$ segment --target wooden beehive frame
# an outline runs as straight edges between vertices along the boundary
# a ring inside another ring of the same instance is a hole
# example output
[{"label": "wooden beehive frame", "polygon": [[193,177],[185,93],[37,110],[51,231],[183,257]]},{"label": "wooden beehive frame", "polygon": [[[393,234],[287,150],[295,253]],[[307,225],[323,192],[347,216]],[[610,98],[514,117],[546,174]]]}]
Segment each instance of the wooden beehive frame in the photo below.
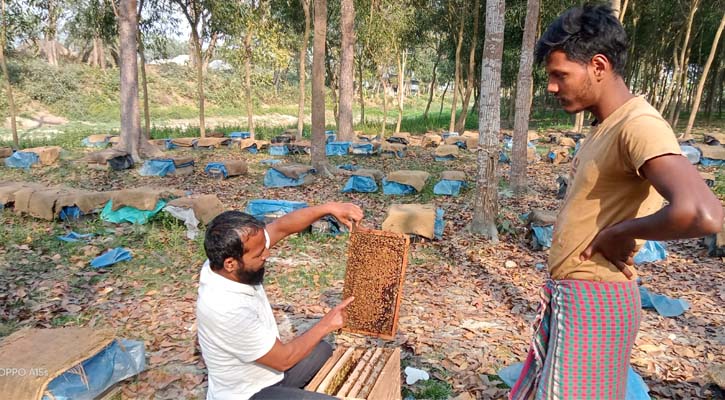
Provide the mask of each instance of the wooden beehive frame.
[{"label": "wooden beehive frame", "polygon": [[[376,332],[368,330],[350,327],[346,325],[341,329],[344,331],[382,338],[388,340],[394,339],[397,329],[403,285],[408,258],[410,239],[408,235],[385,231],[357,228],[352,231],[351,236],[350,244],[348,248],[348,266],[346,269],[346,274],[343,292],[343,297],[346,298],[353,294],[355,289],[352,285],[357,284],[351,277],[350,262],[354,244],[353,236],[358,235],[371,235],[387,237],[400,240],[403,246],[401,261],[398,271],[397,281],[395,287],[395,298],[393,306],[392,326],[390,332]],[[352,309],[354,313],[354,307],[348,306],[348,316]]]},{"label": "wooden beehive frame", "polygon": [[327,361],[305,388],[307,390],[322,393],[334,392],[331,394],[344,400],[400,400],[400,348],[377,348],[363,349],[338,347]]}]

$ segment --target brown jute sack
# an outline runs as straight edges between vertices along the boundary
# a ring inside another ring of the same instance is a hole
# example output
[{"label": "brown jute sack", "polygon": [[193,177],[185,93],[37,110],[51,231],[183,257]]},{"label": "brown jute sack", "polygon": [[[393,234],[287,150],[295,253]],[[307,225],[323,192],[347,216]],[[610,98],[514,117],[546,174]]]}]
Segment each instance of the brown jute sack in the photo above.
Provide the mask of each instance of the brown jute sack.
[{"label": "brown jute sack", "polygon": [[576,142],[571,138],[564,136],[560,137],[559,138],[557,144],[560,146],[568,147],[572,147],[572,148],[576,146]]},{"label": "brown jute sack", "polygon": [[475,138],[465,138],[466,147],[469,151],[474,152],[477,150],[479,143],[479,138],[477,137]]},{"label": "brown jute sack", "polygon": [[61,196],[64,192],[62,189],[56,188],[34,191],[30,196],[28,203],[27,213],[32,216],[50,221],[54,220],[55,214],[55,203],[57,198]]},{"label": "brown jute sack", "polygon": [[0,184],[0,204],[5,205],[9,203],[15,202],[15,193],[23,189],[37,190],[41,190],[47,188],[47,186],[35,183],[23,182],[4,182]]},{"label": "brown jute sack", "polygon": [[445,157],[452,156],[457,157],[459,154],[459,149],[457,145],[451,144],[446,144],[438,146],[435,150],[435,154],[436,157]]},{"label": "brown jute sack", "polygon": [[725,133],[715,132],[712,132],[708,133],[704,133],[703,138],[705,143],[711,145],[716,145],[715,141],[719,142],[719,144],[725,146]]},{"label": "brown jute sack", "polygon": [[271,168],[281,173],[287,177],[293,179],[299,179],[302,175],[307,174],[311,172],[313,168],[310,166],[299,164],[284,164],[272,166]]},{"label": "brown jute sack", "polygon": [[170,157],[170,158],[174,163],[176,167],[178,167],[188,163],[194,161],[194,157],[188,156],[172,156],[174,157]]},{"label": "brown jute sack", "polygon": [[351,172],[351,175],[359,176],[363,176],[370,177],[377,181],[381,180],[383,176],[383,172],[377,169],[368,169],[362,168]]},{"label": "brown jute sack", "polygon": [[111,192],[98,192],[70,189],[66,189],[56,200],[54,208],[54,214],[59,214],[62,208],[68,206],[76,206],[85,214],[91,213],[95,210],[102,208],[111,198]]},{"label": "brown jute sack", "polygon": [[557,165],[563,163],[570,161],[570,155],[568,147],[553,147],[550,151],[554,152],[554,159],[552,160],[549,157],[548,159],[552,161],[553,164]]},{"label": "brown jute sack", "polygon": [[217,148],[224,145],[228,144],[230,140],[229,138],[219,137],[206,137],[204,138],[199,138],[196,144],[199,147],[212,147]]},{"label": "brown jute sack", "polygon": [[449,171],[443,171],[441,174],[441,179],[447,180],[458,181],[466,181],[466,175],[463,171],[451,170]]},{"label": "brown jute sack", "polygon": [[422,137],[421,142],[421,147],[436,147],[442,142],[442,138],[440,135],[433,133],[427,133]]},{"label": "brown jute sack", "polygon": [[214,218],[225,210],[224,206],[216,195],[212,194],[208,195],[204,195],[178,198],[169,202],[168,205],[183,208],[193,209],[195,215],[199,221],[206,225]]},{"label": "brown jute sack", "polygon": [[401,143],[391,143],[386,141],[382,141],[381,144],[381,151],[386,152],[397,152],[401,150],[404,151],[407,149],[407,146]]},{"label": "brown jute sack", "polygon": [[28,152],[32,152],[38,155],[40,164],[45,166],[50,165],[56,162],[59,158],[62,148],[58,146],[46,146],[42,147],[38,147],[26,149],[22,151]]},{"label": "brown jute sack", "polygon": [[423,189],[426,183],[430,176],[428,172],[424,171],[414,170],[400,170],[392,172],[387,176],[387,180],[390,181],[411,186],[415,188],[419,192]]},{"label": "brown jute sack", "polygon": [[118,157],[124,156],[128,154],[126,151],[122,150],[111,148],[106,149],[89,153],[83,159],[89,163],[102,164],[106,164],[108,160]]},{"label": "brown jute sack", "polygon": [[172,143],[180,147],[193,147],[194,143],[200,138],[190,137],[186,137],[188,138],[174,138],[172,139]]},{"label": "brown jute sack", "polygon": [[433,239],[435,235],[435,221],[436,215],[435,210],[435,206],[427,204],[395,204],[390,207],[387,217],[381,226],[384,231],[388,231],[406,234],[415,234],[429,239]]},{"label": "brown jute sack", "polygon": [[461,136],[449,136],[444,141],[446,145],[455,145],[456,143],[463,142],[465,143],[467,139]]},{"label": "brown jute sack", "polygon": [[12,148],[10,147],[0,147],[0,158],[5,158],[10,157],[13,153]]},{"label": "brown jute sack", "polygon": [[109,139],[109,136],[105,134],[95,134],[93,135],[89,135],[87,138],[89,143],[100,143],[105,141]]},{"label": "brown jute sack", "polygon": [[527,218],[527,224],[538,226],[546,226],[555,224],[557,217],[557,212],[548,211],[544,210],[536,209],[532,209]]},{"label": "brown jute sack", "polygon": [[223,162],[227,170],[228,176],[234,176],[246,174],[248,171],[248,166],[246,160],[229,160]]},{"label": "brown jute sack", "polygon": [[40,400],[43,396],[48,384],[54,379],[70,369],[75,367],[80,374],[85,374],[80,364],[100,352],[114,340],[115,335],[110,331],[76,327],[49,329],[24,329],[16,332],[7,337],[0,342],[0,363],[3,367],[24,368],[26,373],[22,374],[5,374],[0,381],[0,392],[4,399],[35,399]]},{"label": "brown jute sack", "polygon": [[112,208],[113,212],[125,206],[133,207],[139,210],[149,211],[154,209],[160,199],[171,199],[183,196],[183,191],[174,189],[156,189],[148,187],[140,187],[142,188],[127,189],[111,192]]},{"label": "brown jute sack", "polygon": [[720,145],[713,145],[713,146],[702,144],[696,144],[694,147],[698,148],[702,153],[702,157],[715,160],[725,160],[725,147]]},{"label": "brown jute sack", "polygon": [[111,144],[115,144],[120,143],[120,136],[116,135],[115,135],[109,137],[109,143]]}]

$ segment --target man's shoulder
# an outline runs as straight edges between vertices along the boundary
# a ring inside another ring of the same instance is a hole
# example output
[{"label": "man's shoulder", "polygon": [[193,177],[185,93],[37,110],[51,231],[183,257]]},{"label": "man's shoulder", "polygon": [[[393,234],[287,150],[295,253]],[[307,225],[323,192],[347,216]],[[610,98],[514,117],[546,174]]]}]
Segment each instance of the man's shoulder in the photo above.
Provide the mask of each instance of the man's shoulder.
[{"label": "man's shoulder", "polygon": [[653,123],[663,123],[669,126],[669,125],[656,108],[649,103],[643,96],[638,96],[632,100],[630,105],[627,109],[622,119],[625,124],[629,123],[634,120],[645,121],[649,121]]}]

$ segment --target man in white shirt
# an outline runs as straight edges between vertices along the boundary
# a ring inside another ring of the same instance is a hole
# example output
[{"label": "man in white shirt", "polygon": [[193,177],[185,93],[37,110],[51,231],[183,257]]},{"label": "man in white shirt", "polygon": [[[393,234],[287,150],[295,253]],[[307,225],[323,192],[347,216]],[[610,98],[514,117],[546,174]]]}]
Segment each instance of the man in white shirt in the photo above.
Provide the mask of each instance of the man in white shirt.
[{"label": "man in white shirt", "polygon": [[207,399],[334,399],[323,394],[301,390],[319,370],[332,353],[331,346],[322,340],[327,334],[342,327],[345,320],[344,308],[354,300],[350,297],[335,307],[310,329],[287,343],[281,343],[272,310],[262,285],[265,261],[269,255],[269,248],[287,236],[301,231],[322,217],[330,214],[349,228],[363,217],[363,211],[358,206],[348,203],[328,203],[291,212],[267,225],[244,213],[237,211],[227,211],[214,218],[207,227],[204,246],[208,259],[202,267],[197,305],[198,338],[208,371],[208,385]]}]

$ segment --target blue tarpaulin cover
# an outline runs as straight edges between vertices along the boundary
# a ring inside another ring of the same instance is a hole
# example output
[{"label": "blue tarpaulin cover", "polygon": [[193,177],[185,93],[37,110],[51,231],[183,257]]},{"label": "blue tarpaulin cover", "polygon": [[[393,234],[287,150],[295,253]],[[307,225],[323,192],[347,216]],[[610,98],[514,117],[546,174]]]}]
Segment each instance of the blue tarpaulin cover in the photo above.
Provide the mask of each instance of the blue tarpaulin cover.
[{"label": "blue tarpaulin cover", "polygon": [[115,223],[120,223],[127,222],[135,224],[143,224],[147,223],[149,219],[161,211],[166,204],[165,200],[158,200],[155,209],[150,211],[144,210],[140,210],[133,207],[127,206],[122,207],[115,211],[112,210],[112,200],[109,200],[101,212],[101,219],[108,222]]},{"label": "blue tarpaulin cover", "polygon": [[69,242],[76,242],[80,240],[88,239],[95,235],[91,234],[93,233],[83,234],[79,234],[73,231],[72,231],[67,234],[63,236],[57,236],[58,239],[62,241]]},{"label": "blue tarpaulin cover", "polygon": [[39,157],[36,153],[30,152],[16,151],[9,157],[5,158],[5,165],[10,168],[22,168],[28,170],[33,165],[39,163]]},{"label": "blue tarpaulin cover", "polygon": [[508,155],[508,154],[503,151],[500,151],[499,154],[499,162],[502,163],[510,163],[510,159]]},{"label": "blue tarpaulin cover", "polygon": [[119,262],[130,260],[132,256],[129,250],[121,247],[117,247],[108,251],[92,260],[90,264],[93,268],[101,268],[109,266]]},{"label": "blue tarpaulin cover", "polygon": [[416,189],[412,186],[403,184],[396,182],[388,181],[385,177],[383,180],[383,193],[387,195],[406,195],[413,194],[417,193]]},{"label": "blue tarpaulin cover", "polygon": [[443,140],[445,140],[449,137],[454,136],[459,136],[458,132],[442,132],[442,134],[441,135]]},{"label": "blue tarpaulin cover", "polygon": [[434,194],[439,195],[444,195],[457,196],[460,194],[460,190],[466,186],[465,182],[454,180],[442,179],[434,186],[433,190]]},{"label": "blue tarpaulin cover", "polygon": [[[625,400],[650,400],[650,396],[648,395],[649,389],[641,377],[631,366],[628,366],[627,389]],[[504,368],[498,372],[498,375],[507,386],[512,387],[518,379],[523,369],[523,363],[516,363]]]},{"label": "blue tarpaulin cover", "polygon": [[166,175],[174,173],[176,171],[176,167],[173,160],[169,159],[153,159],[149,160],[146,160],[139,171],[140,176],[156,176],[165,177]]},{"label": "blue tarpaulin cover", "polygon": [[351,146],[351,150],[352,154],[357,155],[370,155],[374,154],[374,147],[372,143],[352,143]]},{"label": "blue tarpaulin cover", "polygon": [[271,145],[269,148],[269,153],[270,155],[279,156],[284,156],[289,154],[289,149],[286,144],[281,144],[283,145]]},{"label": "blue tarpaulin cover", "polygon": [[434,157],[435,161],[443,162],[446,161],[451,161],[456,159],[457,158],[453,155],[450,155],[446,156],[436,156]]},{"label": "blue tarpaulin cover", "polygon": [[97,354],[81,363],[84,374],[80,374],[76,371],[68,371],[53,379],[48,385],[42,400],[91,400],[96,398],[116,383],[145,371],[145,351],[143,342],[123,339],[112,342]]},{"label": "blue tarpaulin cover", "polygon": [[258,219],[263,220],[265,215],[272,214],[286,214],[299,209],[305,208],[308,206],[306,202],[279,200],[257,199],[248,202],[244,212],[253,216]]},{"label": "blue tarpaulin cover", "polygon": [[538,226],[532,225],[531,228],[533,232],[533,236],[537,243],[540,248],[550,248],[552,244],[553,229],[553,225],[543,226]]},{"label": "blue tarpaulin cover", "polygon": [[325,131],[326,139],[326,143],[328,143],[336,141],[336,131],[334,130],[327,130]]},{"label": "blue tarpaulin cover", "polygon": [[338,142],[335,141],[326,143],[326,156],[343,156],[348,154],[349,148],[352,142]]},{"label": "blue tarpaulin cover", "polygon": [[360,167],[356,165],[347,163],[349,164],[342,164],[337,166],[338,169],[341,169],[349,171],[355,171],[359,169]]},{"label": "blue tarpaulin cover", "polygon": [[247,139],[251,137],[251,133],[250,132],[242,131],[235,131],[229,133],[229,137],[233,139]]},{"label": "blue tarpaulin cover", "polygon": [[342,190],[343,193],[355,192],[370,193],[378,191],[378,185],[372,177],[365,176],[361,176],[353,175],[348,180]]},{"label": "blue tarpaulin cover", "polygon": [[643,286],[639,286],[642,306],[642,309],[653,308],[661,315],[665,317],[675,317],[680,315],[690,308],[690,303],[683,299],[674,299],[664,295],[653,293]]},{"label": "blue tarpaulin cover", "polygon": [[667,258],[667,252],[664,243],[657,241],[646,241],[642,247],[634,257],[634,263],[637,265],[649,262],[654,262],[663,260]]},{"label": "blue tarpaulin cover", "polygon": [[436,208],[436,217],[434,227],[434,231],[435,239],[439,239],[438,240],[442,239],[443,234],[445,225],[443,217],[444,217],[444,210],[440,208]]},{"label": "blue tarpaulin cover", "polygon": [[228,172],[224,163],[216,162],[211,162],[206,165],[204,172],[208,175],[213,176],[218,174],[222,175],[224,179],[228,178]]},{"label": "blue tarpaulin cover", "polygon": [[291,178],[286,176],[280,172],[270,167],[267,171],[264,177],[264,187],[282,187],[299,186],[305,183],[304,179],[307,174],[301,174],[298,179]]},{"label": "blue tarpaulin cover", "polygon": [[102,148],[106,147],[109,143],[109,140],[107,136],[105,140],[96,142],[90,142],[88,137],[85,138],[81,140],[82,144],[84,147],[97,147]]},{"label": "blue tarpaulin cover", "polygon": [[283,160],[277,159],[267,159],[259,161],[261,164],[270,165],[278,164],[279,163],[283,162]]},{"label": "blue tarpaulin cover", "polygon": [[80,218],[84,214],[79,207],[75,206],[64,206],[61,210],[59,214],[59,218],[64,221],[67,220],[74,220]]},{"label": "blue tarpaulin cover", "polygon": [[702,157],[700,160],[700,162],[703,166],[708,167],[714,166],[718,167],[725,166],[725,160],[719,160]]}]

